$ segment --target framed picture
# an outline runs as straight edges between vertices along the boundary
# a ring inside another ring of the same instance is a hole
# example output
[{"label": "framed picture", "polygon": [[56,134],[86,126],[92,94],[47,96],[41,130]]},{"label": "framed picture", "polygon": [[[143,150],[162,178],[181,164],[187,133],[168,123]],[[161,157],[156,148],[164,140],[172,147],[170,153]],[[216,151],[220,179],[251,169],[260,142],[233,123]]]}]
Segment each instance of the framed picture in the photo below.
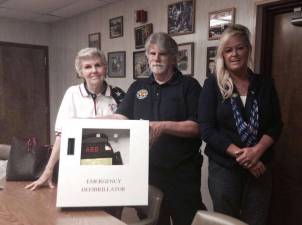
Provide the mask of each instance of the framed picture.
[{"label": "framed picture", "polygon": [[217,51],[217,46],[213,46],[211,47],[207,47],[207,59],[206,64],[207,62],[206,69],[207,70],[206,73],[207,77],[208,77],[215,74],[215,59]]},{"label": "framed picture", "polygon": [[108,52],[108,77],[112,78],[116,78],[125,77],[126,65],[126,52],[124,51],[117,51],[115,52]]},{"label": "framed picture", "polygon": [[194,33],[195,19],[195,0],[187,0],[168,5],[168,33],[172,36]]},{"label": "framed picture", "polygon": [[137,27],[134,29],[135,35],[135,49],[144,48],[145,42],[149,36],[149,35],[153,33],[153,26],[151,22],[150,24],[142,25],[144,26]]},{"label": "framed picture", "polygon": [[147,78],[149,77],[151,72],[150,71],[146,55],[145,56],[145,51],[136,51],[138,52],[133,52],[133,77],[134,79]]},{"label": "framed picture", "polygon": [[193,76],[194,74],[194,43],[192,42],[188,43],[178,44],[178,58],[177,60],[178,68],[182,73],[184,75]]},{"label": "framed picture", "polygon": [[122,37],[123,35],[123,16],[119,16],[121,17],[116,17],[109,20],[110,37],[111,39],[113,38]]},{"label": "framed picture", "polygon": [[101,35],[98,31],[98,33],[93,33],[88,35],[88,46],[91,47],[95,47],[99,49],[101,49]]},{"label": "framed picture", "polygon": [[209,15],[209,24],[208,39],[211,40],[219,39],[224,30],[226,29],[228,25],[233,24],[234,24],[235,18],[235,8],[228,8],[230,9],[226,9],[214,12],[210,12]]}]

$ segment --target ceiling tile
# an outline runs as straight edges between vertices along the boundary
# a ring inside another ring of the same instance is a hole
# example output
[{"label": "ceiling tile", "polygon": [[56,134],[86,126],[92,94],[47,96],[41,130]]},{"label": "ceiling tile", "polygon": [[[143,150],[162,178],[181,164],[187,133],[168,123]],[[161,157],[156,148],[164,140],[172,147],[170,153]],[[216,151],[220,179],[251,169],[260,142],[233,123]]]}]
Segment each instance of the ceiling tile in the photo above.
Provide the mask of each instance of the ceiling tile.
[{"label": "ceiling tile", "polygon": [[[20,9],[41,13],[49,13],[57,9],[68,5],[76,1],[74,0],[10,0],[5,2],[1,5],[1,6],[12,9]],[[86,0],[81,0],[84,1]]]},{"label": "ceiling tile", "polygon": [[[87,0],[83,1],[77,1],[67,6],[56,10],[50,13],[53,15],[64,17],[69,17],[88,11],[94,9],[103,5],[104,5],[104,3],[100,1],[94,0]],[[105,4],[107,4],[106,2]]]},{"label": "ceiling tile", "polygon": [[53,15],[64,17],[69,17],[74,16],[78,14],[92,10],[98,7],[113,3],[117,1],[122,1],[120,0],[90,0],[82,1],[81,0],[74,2],[74,3],[60,9],[56,10],[51,13]]},{"label": "ceiling tile", "polygon": [[12,18],[30,20],[38,22],[51,22],[74,16],[78,14],[83,13],[96,8],[121,0],[0,0],[0,17]]},{"label": "ceiling tile", "polygon": [[40,15],[33,13],[27,11],[19,10],[10,9],[0,8],[0,17],[11,18],[22,20],[30,20],[34,21],[36,18],[40,16]]},{"label": "ceiling tile", "polygon": [[123,1],[121,0],[98,0],[96,1],[102,2],[105,6],[105,4],[109,4],[119,1]]},{"label": "ceiling tile", "polygon": [[58,21],[62,19],[62,17],[61,17],[50,15],[45,14],[36,18],[35,19],[36,22],[47,23],[49,23]]}]

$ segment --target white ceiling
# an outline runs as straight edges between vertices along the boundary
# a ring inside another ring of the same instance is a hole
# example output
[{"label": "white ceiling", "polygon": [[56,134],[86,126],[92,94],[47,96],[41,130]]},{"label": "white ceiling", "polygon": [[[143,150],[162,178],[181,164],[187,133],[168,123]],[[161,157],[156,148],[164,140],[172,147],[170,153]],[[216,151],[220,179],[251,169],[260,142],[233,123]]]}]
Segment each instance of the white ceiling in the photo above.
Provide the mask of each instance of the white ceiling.
[{"label": "white ceiling", "polygon": [[94,9],[120,0],[0,0],[0,18],[12,18],[22,20],[32,21],[37,22],[49,23],[57,21],[77,15]]}]

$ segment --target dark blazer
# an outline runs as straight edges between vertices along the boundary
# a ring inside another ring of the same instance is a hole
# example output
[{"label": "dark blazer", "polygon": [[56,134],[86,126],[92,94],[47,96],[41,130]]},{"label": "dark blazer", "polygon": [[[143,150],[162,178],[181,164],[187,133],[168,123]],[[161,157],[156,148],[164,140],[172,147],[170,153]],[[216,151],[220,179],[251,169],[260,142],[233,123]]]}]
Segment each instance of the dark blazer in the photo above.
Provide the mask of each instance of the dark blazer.
[{"label": "dark blazer", "polygon": [[[210,76],[205,82],[199,101],[198,117],[202,138],[206,143],[205,153],[207,154],[210,159],[223,166],[228,167],[233,167],[238,165],[234,158],[230,156],[225,152],[228,147],[232,143],[241,148],[244,146],[237,131],[231,106],[230,99],[223,100],[214,76]],[[258,102],[259,114],[259,124],[258,141],[265,134],[269,135],[275,141],[279,138],[282,128],[282,124],[280,108],[277,94],[275,89],[273,80],[266,76],[255,74],[251,72],[249,79],[250,81],[245,108],[235,88],[234,93],[237,93],[236,102],[242,115],[244,120],[248,120],[249,113],[252,106],[252,96],[254,94]],[[260,159],[265,163],[269,162],[271,159],[273,151],[272,145],[262,156]]]}]

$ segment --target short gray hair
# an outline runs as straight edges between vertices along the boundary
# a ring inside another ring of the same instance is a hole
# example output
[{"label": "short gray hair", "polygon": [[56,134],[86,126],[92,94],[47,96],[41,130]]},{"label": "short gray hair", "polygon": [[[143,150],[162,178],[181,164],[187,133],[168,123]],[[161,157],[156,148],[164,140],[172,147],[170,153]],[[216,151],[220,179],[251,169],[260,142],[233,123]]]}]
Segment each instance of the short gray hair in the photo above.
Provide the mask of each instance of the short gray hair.
[{"label": "short gray hair", "polygon": [[154,33],[149,36],[145,44],[145,48],[146,52],[145,53],[148,57],[150,45],[154,45],[153,44],[157,45],[160,50],[163,51],[164,51],[176,59],[178,54],[178,46],[174,39],[167,34],[168,33],[158,32],[159,33]]},{"label": "short gray hair", "polygon": [[85,60],[93,58],[98,58],[101,60],[102,64],[107,65],[107,62],[105,54],[103,52],[96,48],[84,48],[79,51],[75,59],[75,68],[78,75],[82,74],[81,73],[82,60]]}]

